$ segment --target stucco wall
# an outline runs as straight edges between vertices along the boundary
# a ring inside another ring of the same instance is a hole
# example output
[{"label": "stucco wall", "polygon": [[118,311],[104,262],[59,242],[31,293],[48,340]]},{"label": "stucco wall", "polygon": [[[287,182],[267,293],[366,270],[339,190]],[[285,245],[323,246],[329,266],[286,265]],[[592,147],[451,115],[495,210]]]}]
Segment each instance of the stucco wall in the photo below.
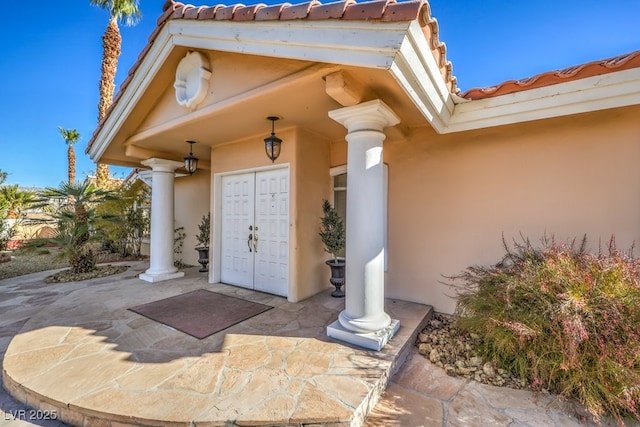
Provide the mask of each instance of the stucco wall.
[{"label": "stucco wall", "polygon": [[[226,100],[230,102],[236,96],[260,87],[308,66],[307,62],[291,60],[282,60],[264,57],[231,53],[198,51],[206,56],[209,62],[212,75],[208,83],[208,89],[206,97],[198,106],[198,110],[202,110],[209,105]],[[167,85],[161,94],[157,94],[154,98],[155,106],[139,125],[137,132],[142,132],[157,126],[163,125],[172,120],[190,115],[192,111],[178,105],[173,84],[173,74],[176,70],[172,68],[163,71],[172,75],[166,77],[171,80],[171,84]]]},{"label": "stucco wall", "polygon": [[209,212],[210,198],[210,172],[207,170],[199,169],[193,175],[175,178],[175,228],[184,227],[184,232],[186,236],[184,240],[181,257],[184,263],[191,265],[199,266],[198,261],[198,252],[193,248],[200,246],[196,240],[196,236],[199,232],[198,227],[203,216]]},{"label": "stucco wall", "polygon": [[331,256],[324,252],[319,235],[320,218],[322,214],[322,199],[330,199],[331,193],[331,179],[329,173],[330,154],[329,143],[320,137],[308,132],[300,131],[296,134],[297,148],[295,176],[297,183],[295,211],[296,219],[294,226],[296,230],[297,240],[294,247],[296,259],[298,283],[296,290],[296,300],[301,300],[311,296],[331,286],[329,282],[330,270],[323,262]]},{"label": "stucco wall", "polygon": [[[323,269],[324,258],[321,244],[317,235],[322,198],[328,197],[330,192],[329,161],[329,143],[321,138],[310,133],[283,127],[278,130],[278,136],[283,139],[281,156],[276,160],[276,166],[288,164],[290,171],[289,192],[290,196],[289,219],[290,224],[289,235],[290,248],[289,255],[289,287],[288,300],[295,302],[310,296],[329,286],[328,281],[328,272]],[[272,164],[265,154],[263,139],[265,135],[261,135],[217,147],[212,150],[212,175],[271,166]]]},{"label": "stucco wall", "polygon": [[389,270],[387,276],[387,295],[432,304],[438,311],[451,312],[455,309],[451,289],[441,283],[444,275],[453,275],[474,264],[492,264],[499,261],[503,253],[501,244],[502,234],[509,243],[522,234],[537,243],[545,233],[561,241],[586,234],[591,251],[597,251],[599,238],[606,242],[614,233],[620,248],[628,248],[634,240],[640,242],[640,170],[637,166],[640,154],[640,108],[635,107],[451,135],[437,135],[429,130],[415,136],[408,142],[385,145],[385,159],[389,164]]},{"label": "stucco wall", "polygon": [[[384,143],[384,158],[389,167],[389,210],[388,271],[386,275],[386,296],[434,305],[437,311],[452,313],[455,308],[454,291],[441,282],[472,265],[497,263],[503,255],[502,235],[509,243],[523,235],[536,244],[545,233],[561,241],[587,235],[589,250],[597,252],[600,238],[605,248],[611,235],[615,235],[619,249],[628,249],[633,241],[640,242],[640,169],[636,166],[640,158],[640,106],[455,134],[437,135],[430,127],[415,131],[408,141]],[[332,167],[346,161],[346,145],[338,142],[332,144]]]}]

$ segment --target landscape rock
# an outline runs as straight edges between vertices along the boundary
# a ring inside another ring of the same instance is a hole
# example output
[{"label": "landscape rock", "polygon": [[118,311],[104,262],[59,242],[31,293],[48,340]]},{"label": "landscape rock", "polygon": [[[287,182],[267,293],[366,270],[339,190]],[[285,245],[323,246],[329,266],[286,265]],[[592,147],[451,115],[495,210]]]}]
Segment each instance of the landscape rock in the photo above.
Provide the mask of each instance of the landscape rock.
[{"label": "landscape rock", "polygon": [[472,366],[477,367],[483,364],[483,359],[480,357],[478,356],[474,356],[469,358],[469,365]]},{"label": "landscape rock", "polygon": [[432,349],[431,345],[423,342],[418,345],[418,351],[420,354],[425,356],[430,354],[430,353]]},{"label": "landscape rock", "polygon": [[456,330],[453,325],[453,317],[435,313],[434,317],[419,334],[416,345],[419,353],[435,365],[443,369],[448,376],[458,376],[486,384],[509,387],[516,389],[529,388],[527,382],[511,375],[505,370],[497,367],[480,357],[477,350],[482,343],[480,335],[472,333],[464,334]]},{"label": "landscape rock", "polygon": [[493,377],[497,374],[496,373],[495,369],[491,363],[492,362],[486,362],[483,366],[482,370],[485,375],[489,377]]}]

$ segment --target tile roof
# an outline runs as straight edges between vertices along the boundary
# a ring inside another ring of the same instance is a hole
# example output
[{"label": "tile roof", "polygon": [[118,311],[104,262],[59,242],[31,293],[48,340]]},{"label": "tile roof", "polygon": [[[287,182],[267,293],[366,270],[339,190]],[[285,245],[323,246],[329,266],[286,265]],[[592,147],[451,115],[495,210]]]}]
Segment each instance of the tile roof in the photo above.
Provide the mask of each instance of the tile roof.
[{"label": "tile roof", "polygon": [[399,2],[395,0],[377,0],[358,3],[354,0],[347,0],[324,4],[317,0],[293,5],[289,3],[285,3],[268,6],[262,3],[248,6],[241,4],[226,6],[221,4],[213,6],[195,6],[172,0],[167,0],[163,7],[163,13],[158,20],[158,26],[149,39],[151,43],[166,21],[174,19],[251,21],[270,21],[306,20],[310,21],[334,19],[349,20],[374,20],[384,22],[397,22],[418,19],[440,68],[445,82],[452,93],[457,93],[456,79],[452,74],[452,64],[446,58],[446,46],[438,39],[438,25],[436,19],[432,17],[429,5],[426,0]]},{"label": "tile roof", "polygon": [[633,68],[640,67],[640,50],[630,53],[603,60],[600,60],[566,68],[561,70],[546,72],[527,78],[519,80],[510,80],[491,87],[470,89],[460,96],[464,98],[474,100],[483,99],[538,88],[571,81],[605,74],[617,71],[621,71]]},{"label": "tile roof", "polygon": [[306,20],[311,21],[337,19],[344,20],[373,20],[381,22],[394,22],[418,20],[431,49],[432,53],[440,68],[444,81],[451,93],[457,93],[456,79],[452,74],[452,64],[446,58],[446,46],[438,39],[438,23],[431,15],[430,7],[426,0],[399,2],[395,0],[377,0],[358,3],[353,0],[347,0],[324,4],[316,0],[298,4],[283,3],[269,6],[262,3],[248,6],[243,4],[204,6],[195,6],[172,0],[167,0],[163,6],[163,14],[158,18],[156,27],[149,37],[146,46],[139,54],[136,62],[129,71],[105,116],[94,132],[86,150],[88,154],[95,138],[136,72],[166,22],[180,19],[206,21],[230,20],[235,21],[277,21]]}]

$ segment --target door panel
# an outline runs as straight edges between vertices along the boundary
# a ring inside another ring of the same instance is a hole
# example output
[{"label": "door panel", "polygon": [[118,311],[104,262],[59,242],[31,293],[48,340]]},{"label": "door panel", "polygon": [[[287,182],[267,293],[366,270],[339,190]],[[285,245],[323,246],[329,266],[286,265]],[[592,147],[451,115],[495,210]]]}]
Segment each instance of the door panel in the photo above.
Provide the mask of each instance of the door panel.
[{"label": "door panel", "polygon": [[256,263],[255,284],[255,289],[279,295],[286,296],[288,292],[289,224],[289,173],[287,169],[270,170],[256,173],[256,218],[255,223],[258,229],[258,250],[255,256]]},{"label": "door panel", "polygon": [[[222,207],[221,282],[233,284],[279,295],[286,296],[288,292],[289,250],[289,172],[287,168],[253,173],[226,176],[222,178]],[[248,237],[250,233],[254,239],[250,245]]]},{"label": "door panel", "polygon": [[254,215],[254,173],[226,176],[222,180],[222,229],[221,250],[222,256],[221,281],[231,284],[253,288],[254,253],[250,249],[248,236],[253,233],[248,227],[253,227]]}]

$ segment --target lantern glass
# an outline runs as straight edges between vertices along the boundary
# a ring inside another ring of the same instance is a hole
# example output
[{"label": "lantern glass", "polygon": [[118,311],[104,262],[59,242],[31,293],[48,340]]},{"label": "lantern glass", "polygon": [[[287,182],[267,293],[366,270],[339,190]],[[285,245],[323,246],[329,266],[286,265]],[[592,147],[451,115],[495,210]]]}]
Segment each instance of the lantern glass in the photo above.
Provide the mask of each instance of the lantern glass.
[{"label": "lantern glass", "polygon": [[190,144],[190,150],[189,155],[184,157],[184,166],[187,172],[191,175],[197,170],[198,161],[197,157],[193,156],[192,150],[193,144],[197,142],[195,141],[185,141]]},{"label": "lantern glass", "polygon": [[197,170],[198,158],[197,158],[192,155],[190,155],[184,158],[185,170],[191,175]]},{"label": "lantern glass", "polygon": [[265,138],[265,150],[267,155],[271,160],[273,164],[280,154],[282,140],[274,135]]}]

